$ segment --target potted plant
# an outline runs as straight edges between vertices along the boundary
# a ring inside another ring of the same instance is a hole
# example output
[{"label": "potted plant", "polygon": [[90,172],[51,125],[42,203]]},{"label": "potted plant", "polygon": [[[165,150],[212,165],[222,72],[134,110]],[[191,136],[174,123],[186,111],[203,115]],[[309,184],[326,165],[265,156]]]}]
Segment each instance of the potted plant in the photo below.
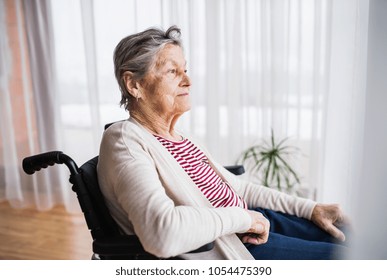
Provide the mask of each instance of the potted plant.
[{"label": "potted plant", "polygon": [[258,179],[258,183],[267,187],[276,188],[281,191],[284,191],[288,193],[295,194],[296,188],[301,184],[300,177],[292,166],[291,160],[300,155],[300,150],[296,147],[286,144],[288,137],[278,141],[275,139],[273,130],[271,130],[271,137],[269,142],[263,140],[261,144],[252,146],[243,152],[237,162],[244,165],[248,174],[254,178]]}]

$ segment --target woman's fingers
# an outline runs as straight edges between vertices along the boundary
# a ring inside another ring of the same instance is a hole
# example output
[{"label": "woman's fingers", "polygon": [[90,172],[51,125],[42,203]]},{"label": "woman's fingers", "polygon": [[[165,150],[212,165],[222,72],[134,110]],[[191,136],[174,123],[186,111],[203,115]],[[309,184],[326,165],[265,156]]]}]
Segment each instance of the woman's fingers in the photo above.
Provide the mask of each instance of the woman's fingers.
[{"label": "woman's fingers", "polygon": [[256,245],[260,245],[266,243],[268,238],[268,236],[265,237],[267,238],[261,238],[263,237],[258,235],[252,234],[247,234],[243,236],[241,240],[242,240],[243,243],[248,243]]},{"label": "woman's fingers", "polygon": [[339,206],[335,204],[317,204],[313,211],[311,220],[318,226],[326,231],[334,237],[341,241],[345,241],[345,234],[335,225],[341,225],[349,223],[348,219],[343,213]]},{"label": "woman's fingers", "polygon": [[247,243],[249,243],[257,245],[266,243],[268,239],[270,227],[270,224],[268,220],[260,213],[255,211],[247,210],[251,218],[251,226],[247,233],[249,234],[247,234],[242,237],[242,242]]},{"label": "woman's fingers", "polygon": [[343,242],[344,242],[346,238],[345,239],[345,234],[339,229],[334,225],[330,223],[325,227],[325,230],[334,237]]}]

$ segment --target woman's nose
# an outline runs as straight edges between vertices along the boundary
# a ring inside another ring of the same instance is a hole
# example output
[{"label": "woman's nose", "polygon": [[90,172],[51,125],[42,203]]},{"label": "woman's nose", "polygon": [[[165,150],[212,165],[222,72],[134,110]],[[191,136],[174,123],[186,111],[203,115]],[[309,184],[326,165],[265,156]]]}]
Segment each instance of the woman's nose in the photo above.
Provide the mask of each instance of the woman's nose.
[{"label": "woman's nose", "polygon": [[181,82],[181,86],[183,86],[187,87],[191,86],[191,80],[187,73],[185,72],[184,71]]}]

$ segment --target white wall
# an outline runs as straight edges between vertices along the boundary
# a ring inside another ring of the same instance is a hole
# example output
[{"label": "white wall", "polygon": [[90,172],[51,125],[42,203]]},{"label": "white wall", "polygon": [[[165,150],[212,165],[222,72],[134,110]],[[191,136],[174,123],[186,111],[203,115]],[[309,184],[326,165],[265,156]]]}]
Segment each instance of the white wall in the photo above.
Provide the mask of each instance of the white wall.
[{"label": "white wall", "polygon": [[355,229],[354,242],[352,257],[356,259],[387,259],[387,244],[386,240],[387,236],[387,30],[387,1],[383,0],[371,0],[369,5],[368,58],[366,98],[365,128],[362,167],[360,174],[360,179],[356,186],[358,189],[358,194],[353,207],[353,221]]}]

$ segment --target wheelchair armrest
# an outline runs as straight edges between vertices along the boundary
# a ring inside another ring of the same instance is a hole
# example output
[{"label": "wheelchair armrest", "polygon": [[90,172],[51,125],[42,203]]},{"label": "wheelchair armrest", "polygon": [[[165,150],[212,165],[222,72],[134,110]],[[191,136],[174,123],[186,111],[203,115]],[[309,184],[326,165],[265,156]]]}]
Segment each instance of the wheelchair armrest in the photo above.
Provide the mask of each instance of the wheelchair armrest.
[{"label": "wheelchair armrest", "polygon": [[124,256],[135,257],[139,255],[150,255],[144,249],[136,236],[132,235],[118,235],[120,236],[104,237],[98,238],[93,241],[93,252],[98,255],[110,257],[117,256]]},{"label": "wheelchair armrest", "polygon": [[197,253],[209,251],[213,249],[214,247],[214,242],[209,242],[211,243],[208,243],[202,246],[195,250],[194,250],[187,253]]},{"label": "wheelchair armrest", "polygon": [[[158,259],[158,258],[145,251],[139,240],[137,236],[133,235],[119,235],[121,236],[106,237],[98,238],[93,241],[93,252],[98,255],[104,258],[111,259],[119,259],[123,258],[132,259]],[[195,250],[188,252],[191,253],[197,253],[212,250],[214,246],[214,242],[206,244]]]},{"label": "wheelchair armrest", "polygon": [[233,165],[231,166],[224,166],[225,170],[226,169],[235,175],[240,175],[245,173],[245,170],[243,165]]}]

